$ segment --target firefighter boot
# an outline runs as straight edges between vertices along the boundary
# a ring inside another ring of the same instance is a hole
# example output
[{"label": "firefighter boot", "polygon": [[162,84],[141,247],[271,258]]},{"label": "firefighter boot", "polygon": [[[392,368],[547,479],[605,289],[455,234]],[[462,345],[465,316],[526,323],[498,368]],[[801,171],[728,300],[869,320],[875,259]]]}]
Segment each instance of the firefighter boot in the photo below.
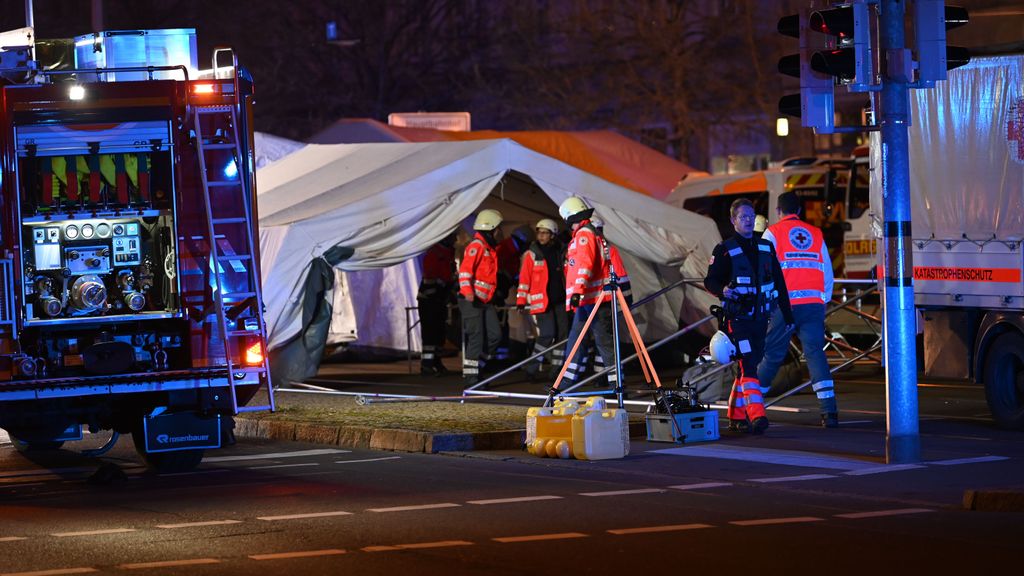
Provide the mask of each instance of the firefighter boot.
[{"label": "firefighter boot", "polygon": [[766,416],[761,416],[753,420],[751,424],[751,433],[757,435],[763,434],[769,426],[769,422]]},{"label": "firefighter boot", "polygon": [[750,432],[750,423],[745,419],[741,420],[730,420],[728,426],[728,431],[733,432],[740,432],[745,433]]},{"label": "firefighter boot", "polygon": [[821,423],[822,427],[829,428],[838,428],[839,424],[838,419],[838,414],[834,412],[829,412],[821,415]]}]

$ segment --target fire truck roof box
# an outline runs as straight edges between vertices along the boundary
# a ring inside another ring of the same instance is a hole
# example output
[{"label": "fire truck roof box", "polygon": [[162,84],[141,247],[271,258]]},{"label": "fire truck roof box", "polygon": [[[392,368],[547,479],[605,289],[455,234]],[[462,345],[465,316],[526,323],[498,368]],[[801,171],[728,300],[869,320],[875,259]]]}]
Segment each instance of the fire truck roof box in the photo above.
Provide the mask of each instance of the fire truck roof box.
[{"label": "fire truck roof box", "polygon": [[[190,78],[196,77],[198,72],[197,44],[194,28],[105,31],[75,37],[75,67],[81,69],[99,69],[159,66],[186,66]],[[117,81],[146,80],[150,76],[145,71],[96,74],[98,81]],[[179,71],[159,71],[153,73],[153,79],[185,79]]]}]

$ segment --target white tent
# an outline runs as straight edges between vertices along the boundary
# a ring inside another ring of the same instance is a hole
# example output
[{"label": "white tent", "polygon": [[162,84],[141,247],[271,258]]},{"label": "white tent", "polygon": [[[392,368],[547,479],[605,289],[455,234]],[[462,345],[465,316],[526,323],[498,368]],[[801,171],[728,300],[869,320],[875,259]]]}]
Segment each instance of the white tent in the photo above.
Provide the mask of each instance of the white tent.
[{"label": "white tent", "polygon": [[[301,332],[304,285],[314,262],[334,247],[352,248],[353,253],[336,266],[346,271],[382,268],[410,260],[444,237],[483,204],[499,206],[507,220],[533,221],[538,213],[529,207],[540,201],[555,206],[573,193],[587,198],[605,221],[607,237],[631,258],[626,262],[638,298],[661,287],[666,269],[643,264],[669,266],[678,276],[679,266],[687,276],[701,276],[720,237],[713,221],[617,185],[506,140],[460,142],[309,145],[260,170],[257,174],[261,233],[261,260],[271,349],[282,346]],[[682,298],[677,292],[674,303],[660,299],[643,310],[645,338],[675,330]]]}]

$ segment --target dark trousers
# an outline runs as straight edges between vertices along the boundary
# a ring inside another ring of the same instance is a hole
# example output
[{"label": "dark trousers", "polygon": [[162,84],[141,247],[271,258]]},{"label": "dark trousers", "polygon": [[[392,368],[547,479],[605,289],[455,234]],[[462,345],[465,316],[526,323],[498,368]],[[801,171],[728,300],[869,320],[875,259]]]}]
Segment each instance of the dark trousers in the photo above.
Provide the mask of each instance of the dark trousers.
[{"label": "dark trousers", "polygon": [[482,361],[485,357],[485,352],[492,353],[497,349],[501,336],[501,331],[496,312],[491,304],[477,305],[461,298],[458,303],[462,318],[464,350],[463,361],[463,377],[474,381],[479,378]]},{"label": "dark trousers", "polygon": [[[556,342],[566,339],[569,332],[569,314],[559,306],[550,304],[547,311],[533,316],[537,323],[539,334],[536,340],[533,353],[536,354],[549,347]],[[562,348],[557,348],[538,358],[526,365],[525,369],[528,374],[537,374],[546,356],[549,358],[551,369],[555,371],[560,370],[563,364],[566,351]]]},{"label": "dark trousers", "polygon": [[[594,320],[588,330],[588,334],[593,336],[599,353],[606,363],[614,362],[615,350],[613,339],[613,319],[611,307],[607,302],[600,307]],[[566,385],[571,385],[579,381],[585,368],[584,359],[586,352],[586,340],[585,338],[575,355],[567,360],[568,364],[564,379]],[[574,314],[566,349],[566,356],[568,356],[583,330],[583,326],[593,309],[593,305],[586,305],[577,309]],[[609,385],[614,387],[618,385],[617,377],[614,370],[607,375]]]},{"label": "dark trousers", "polygon": [[427,369],[443,367],[440,354],[445,342],[446,332],[447,306],[447,295],[443,293],[441,297],[418,299],[418,311],[420,322],[420,328],[422,344],[421,367]]}]

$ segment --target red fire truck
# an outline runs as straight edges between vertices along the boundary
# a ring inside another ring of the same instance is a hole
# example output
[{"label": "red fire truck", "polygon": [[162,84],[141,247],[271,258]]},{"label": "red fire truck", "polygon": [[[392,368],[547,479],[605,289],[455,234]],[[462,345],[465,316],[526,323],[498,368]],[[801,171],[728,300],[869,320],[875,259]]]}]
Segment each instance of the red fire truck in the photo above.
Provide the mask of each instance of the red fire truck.
[{"label": "red fire truck", "polygon": [[[120,434],[130,433],[143,460],[157,471],[181,471],[199,465],[205,450],[232,443],[233,416],[244,411],[273,409],[273,395],[265,353],[266,340],[259,269],[252,121],[253,81],[229,50],[214,51],[214,72],[200,75],[188,64],[146,61],[123,67],[129,49],[152,55],[169,31],[124,31],[93,34],[64,43],[68,54],[78,49],[76,66],[59,57],[49,64],[33,58],[34,46],[0,50],[0,199],[0,424],[20,450],[58,449],[66,441],[81,438],[83,431],[113,430],[108,448]],[[89,54],[122,55],[101,65],[93,58],[83,67],[82,48]],[[260,406],[246,406],[262,387],[267,392]],[[194,31],[183,33],[194,54]]]}]

